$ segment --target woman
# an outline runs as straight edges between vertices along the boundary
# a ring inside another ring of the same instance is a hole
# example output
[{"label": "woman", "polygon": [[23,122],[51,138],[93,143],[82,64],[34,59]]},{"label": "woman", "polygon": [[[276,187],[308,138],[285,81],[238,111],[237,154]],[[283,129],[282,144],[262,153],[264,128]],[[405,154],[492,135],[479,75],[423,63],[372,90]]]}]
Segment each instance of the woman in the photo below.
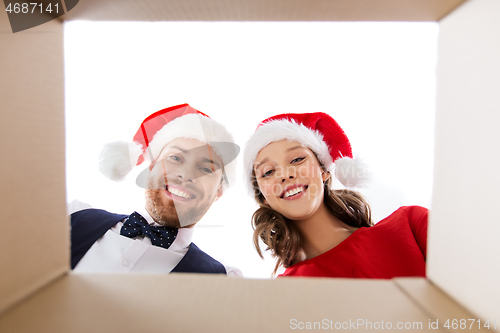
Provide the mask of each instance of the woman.
[{"label": "woman", "polygon": [[369,206],[359,193],[346,189],[332,190],[333,176],[347,188],[358,186],[365,180],[367,173],[362,164],[352,158],[351,146],[346,135],[333,118],[323,113],[305,113],[301,114],[281,114],[267,119],[262,122],[247,143],[244,154],[246,174],[260,208],[253,214],[254,243],[259,254],[263,258],[258,242],[261,238],[277,261],[274,273],[282,266],[287,269],[281,276],[347,277],[370,278],[390,278],[404,276],[425,276],[426,241],[427,237],[427,209],[416,206],[402,207],[377,224],[373,225]]}]

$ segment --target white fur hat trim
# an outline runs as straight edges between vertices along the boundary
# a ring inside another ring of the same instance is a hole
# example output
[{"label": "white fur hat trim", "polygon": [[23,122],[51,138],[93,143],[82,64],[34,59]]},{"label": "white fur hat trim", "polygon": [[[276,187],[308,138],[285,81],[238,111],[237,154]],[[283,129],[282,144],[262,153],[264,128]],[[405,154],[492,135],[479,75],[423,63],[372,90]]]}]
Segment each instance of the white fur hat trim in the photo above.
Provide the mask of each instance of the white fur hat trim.
[{"label": "white fur hat trim", "polygon": [[334,164],[327,145],[324,141],[322,134],[296,122],[293,120],[276,120],[270,121],[260,126],[250,138],[246,144],[244,154],[244,161],[246,181],[250,193],[253,194],[252,175],[255,160],[260,150],[269,144],[276,141],[285,140],[295,141],[312,150],[317,156],[319,160],[345,187],[350,188],[358,186],[362,186],[369,177],[366,166],[359,158],[353,159],[349,157],[343,157],[336,160]]},{"label": "white fur hat trim", "polygon": [[[187,114],[171,121],[164,126],[156,133],[143,153],[141,149],[141,146],[135,143],[116,142],[106,145],[101,153],[99,160],[99,168],[104,175],[113,180],[122,180],[132,169],[136,165],[141,153],[146,161],[150,161],[156,159],[165,145],[178,138],[192,138],[204,143],[212,143],[223,142],[234,143],[233,136],[228,132],[224,126],[212,119],[199,114]],[[235,177],[236,159],[237,152],[227,150],[232,145],[224,145],[223,152],[216,144],[212,147],[216,153],[222,160],[228,183],[232,183]]]},{"label": "white fur hat trim", "polygon": [[298,124],[293,120],[272,120],[260,126],[247,142],[245,147],[244,156],[245,173],[249,190],[253,193],[252,182],[252,173],[255,160],[260,150],[273,142],[287,139],[287,140],[299,142],[316,153],[321,163],[329,169],[332,167],[333,163],[327,144],[323,141],[323,137],[319,132],[314,131],[302,124]]}]

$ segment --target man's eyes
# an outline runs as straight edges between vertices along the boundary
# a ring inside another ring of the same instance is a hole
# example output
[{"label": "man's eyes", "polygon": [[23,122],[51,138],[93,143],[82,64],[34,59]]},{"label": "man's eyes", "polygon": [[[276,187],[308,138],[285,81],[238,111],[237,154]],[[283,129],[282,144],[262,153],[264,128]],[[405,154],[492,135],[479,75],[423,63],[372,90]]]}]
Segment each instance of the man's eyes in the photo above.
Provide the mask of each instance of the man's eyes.
[{"label": "man's eyes", "polygon": [[[212,165],[206,166],[202,166],[198,165],[197,168],[201,171],[207,174],[212,174],[214,173],[216,168]],[[172,154],[168,156],[168,160],[174,163],[178,164],[182,163],[186,163],[187,162],[183,160],[183,158],[177,155]]]},{"label": "man's eyes", "polygon": [[182,162],[182,158],[176,155],[169,155],[169,157],[170,159],[175,161],[178,162]]},{"label": "man's eyes", "polygon": [[202,167],[204,168],[201,168],[202,171],[206,173],[210,174],[214,173],[214,169],[212,168]]}]

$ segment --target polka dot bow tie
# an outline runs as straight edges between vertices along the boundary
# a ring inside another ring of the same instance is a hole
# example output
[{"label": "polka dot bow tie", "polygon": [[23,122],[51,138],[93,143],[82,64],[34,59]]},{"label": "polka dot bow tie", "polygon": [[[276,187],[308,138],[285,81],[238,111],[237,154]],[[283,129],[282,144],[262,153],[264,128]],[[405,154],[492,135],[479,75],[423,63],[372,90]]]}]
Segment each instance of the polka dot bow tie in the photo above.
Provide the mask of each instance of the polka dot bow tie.
[{"label": "polka dot bow tie", "polygon": [[152,226],[148,224],[144,217],[134,211],[130,216],[126,218],[121,229],[120,234],[124,236],[132,238],[140,235],[144,235],[150,238],[153,245],[168,249],[175,239],[179,230],[175,228],[166,227],[162,226]]}]

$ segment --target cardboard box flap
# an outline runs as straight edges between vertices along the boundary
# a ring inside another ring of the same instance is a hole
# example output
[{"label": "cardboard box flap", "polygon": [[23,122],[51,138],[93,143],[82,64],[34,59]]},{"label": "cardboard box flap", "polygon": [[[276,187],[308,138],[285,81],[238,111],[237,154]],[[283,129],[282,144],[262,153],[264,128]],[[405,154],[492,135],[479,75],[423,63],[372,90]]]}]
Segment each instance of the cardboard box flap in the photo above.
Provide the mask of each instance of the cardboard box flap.
[{"label": "cardboard box flap", "polygon": [[[428,314],[429,318],[434,322],[438,321],[439,327],[444,327],[448,321],[450,326],[453,326],[453,320],[457,320],[457,325],[460,326],[460,320],[465,320],[466,326],[470,331],[476,331],[481,324],[485,322],[484,319],[472,314],[450,297],[432,283],[423,279],[413,278],[398,278],[393,280],[406,294],[410,298],[421,307],[424,312]],[[484,330],[486,328],[480,327]]]},{"label": "cardboard box flap", "polygon": [[78,332],[203,332],[207,333],[234,332],[284,332],[316,325],[316,329],[339,330],[339,326],[360,332],[379,330],[383,327],[406,325],[405,332],[422,332],[428,326],[429,316],[415,303],[391,280],[330,279],[308,278],[283,278],[275,280],[255,280],[228,278],[224,276],[185,274],[155,275],[100,275],[68,274],[10,311],[0,318],[0,331],[9,333]]},{"label": "cardboard box flap", "polygon": [[167,1],[157,0],[135,1],[111,0],[80,0],[77,6],[62,18],[67,20],[126,21],[438,21],[466,0],[408,0],[404,1],[398,0],[276,0],[271,2],[266,0],[243,0],[239,1],[225,0],[173,0]]},{"label": "cardboard box flap", "polygon": [[428,278],[436,285],[473,313],[480,315],[491,322],[500,319],[500,272],[499,257],[500,251],[500,226],[498,212],[498,199],[500,195],[500,156],[498,146],[500,135],[498,128],[500,121],[499,67],[500,51],[500,1],[479,0],[466,3],[441,21],[440,26],[437,91],[433,206],[430,214],[427,270]]},{"label": "cardboard box flap", "polygon": [[2,222],[0,261],[0,312],[68,270],[69,264],[69,225],[65,210],[64,107],[63,44],[63,25],[56,20],[26,31],[13,34],[5,11],[0,17],[0,71],[2,79],[0,83],[0,151],[3,161],[0,165],[0,181]]}]

